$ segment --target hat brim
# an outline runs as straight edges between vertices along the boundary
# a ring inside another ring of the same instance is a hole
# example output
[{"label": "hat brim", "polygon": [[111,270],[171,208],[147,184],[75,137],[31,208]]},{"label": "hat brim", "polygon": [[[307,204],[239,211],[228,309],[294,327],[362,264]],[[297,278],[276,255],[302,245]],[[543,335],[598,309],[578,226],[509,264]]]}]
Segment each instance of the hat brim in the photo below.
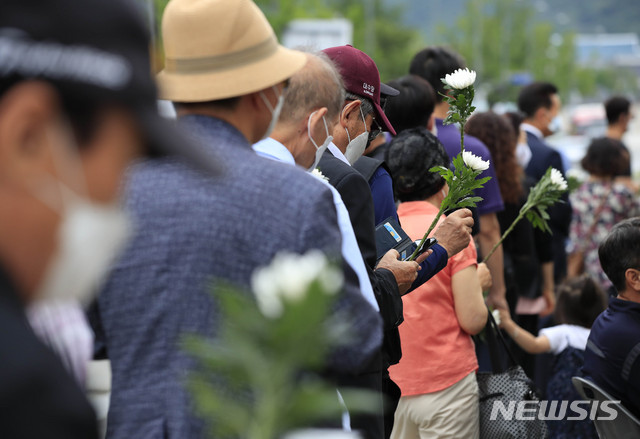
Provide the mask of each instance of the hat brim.
[{"label": "hat brim", "polygon": [[304,53],[279,46],[275,52],[264,59],[237,67],[199,73],[179,73],[163,70],[157,75],[161,98],[177,102],[204,102],[241,96],[259,91],[277,84],[289,78],[304,66],[307,58]]},{"label": "hat brim", "polygon": [[381,83],[380,91],[381,95],[391,96],[392,97],[400,95],[400,91],[384,83]]},{"label": "hat brim", "polygon": [[382,122],[382,124],[381,124],[385,130],[389,132],[393,135],[395,136],[396,132],[384,112],[382,108],[378,103],[374,103],[374,107],[376,114],[376,118]]},{"label": "hat brim", "polygon": [[165,118],[160,116],[155,107],[135,110],[135,114],[148,148],[148,155],[152,157],[172,155],[180,159],[211,176],[216,176],[223,174],[223,168],[216,160],[215,156],[208,152],[182,132],[175,120]]}]

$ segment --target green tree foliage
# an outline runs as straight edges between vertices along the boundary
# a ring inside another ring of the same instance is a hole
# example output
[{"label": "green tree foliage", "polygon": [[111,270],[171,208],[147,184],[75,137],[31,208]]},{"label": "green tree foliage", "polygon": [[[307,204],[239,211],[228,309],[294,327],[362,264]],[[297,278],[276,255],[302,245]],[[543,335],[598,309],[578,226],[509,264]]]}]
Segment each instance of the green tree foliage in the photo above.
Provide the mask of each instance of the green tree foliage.
[{"label": "green tree foliage", "polygon": [[477,71],[482,83],[490,85],[493,89],[489,97],[490,102],[501,101],[513,101],[518,87],[505,85],[514,73],[529,72],[535,80],[548,80],[556,84],[566,99],[574,90],[585,96],[594,96],[602,89],[615,92],[626,92],[638,90],[631,72],[615,72],[610,69],[598,70],[576,66],[575,45],[575,35],[571,31],[559,32],[550,21],[539,21],[532,3],[512,0],[468,0],[465,10],[450,26],[438,26],[436,42],[450,46],[464,56],[469,66]]}]

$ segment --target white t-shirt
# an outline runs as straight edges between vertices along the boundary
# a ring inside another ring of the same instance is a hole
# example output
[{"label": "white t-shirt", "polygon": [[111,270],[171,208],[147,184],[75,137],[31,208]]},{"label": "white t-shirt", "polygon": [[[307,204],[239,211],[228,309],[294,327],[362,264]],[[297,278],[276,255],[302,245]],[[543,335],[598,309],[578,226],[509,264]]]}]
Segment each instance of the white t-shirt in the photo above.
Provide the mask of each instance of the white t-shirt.
[{"label": "white t-shirt", "polygon": [[569,346],[581,350],[585,350],[590,331],[590,329],[575,325],[562,324],[555,326],[541,329],[538,335],[543,335],[548,338],[550,345],[550,353],[557,355]]}]

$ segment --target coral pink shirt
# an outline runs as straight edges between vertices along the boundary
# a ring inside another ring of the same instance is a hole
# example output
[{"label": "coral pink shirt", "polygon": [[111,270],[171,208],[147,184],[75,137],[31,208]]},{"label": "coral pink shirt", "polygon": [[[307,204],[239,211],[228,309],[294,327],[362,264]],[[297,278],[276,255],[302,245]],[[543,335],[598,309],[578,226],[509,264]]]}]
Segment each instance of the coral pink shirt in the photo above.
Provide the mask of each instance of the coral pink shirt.
[{"label": "coral pink shirt", "polygon": [[[455,312],[453,293],[451,285],[452,276],[466,267],[477,265],[477,254],[473,240],[466,249],[449,259],[447,266],[424,284],[412,292],[403,296],[404,314],[404,321],[399,328],[402,347],[402,357],[399,364],[390,367],[389,371],[392,379],[400,388],[403,396],[416,395],[436,392],[447,388],[456,383],[478,368],[474,345],[470,336],[460,327]],[[423,201],[401,203],[398,209],[398,213],[403,230],[414,240],[421,238],[439,211],[434,205]]]}]

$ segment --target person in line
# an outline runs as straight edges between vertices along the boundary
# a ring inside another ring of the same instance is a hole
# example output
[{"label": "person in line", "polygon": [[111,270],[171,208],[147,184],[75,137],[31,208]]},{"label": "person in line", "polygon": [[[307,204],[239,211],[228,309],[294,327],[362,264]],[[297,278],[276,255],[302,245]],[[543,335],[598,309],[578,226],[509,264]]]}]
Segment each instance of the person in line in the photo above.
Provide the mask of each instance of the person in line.
[{"label": "person in line", "polygon": [[[624,135],[628,130],[629,123],[633,118],[633,114],[631,110],[631,102],[625,96],[614,96],[606,100],[604,104],[607,121],[607,126],[606,137],[615,141],[617,145],[630,155],[629,150],[622,140]],[[624,175],[630,177],[632,174],[630,159],[629,166]]]},{"label": "person in line", "polygon": [[[390,368],[391,379],[400,387],[402,394],[396,412],[391,439],[406,439],[432,437],[479,438],[478,387],[475,374],[478,364],[471,335],[479,333],[485,326],[488,312],[482,294],[481,283],[476,270],[477,256],[474,243],[470,242],[464,250],[450,259],[447,266],[430,280],[403,298],[405,320],[399,329],[404,353],[399,363]],[[437,214],[442,200],[449,191],[445,181],[439,174],[424,171],[435,166],[448,166],[449,158],[444,148],[437,138],[425,128],[415,128],[401,132],[390,142],[389,163],[400,203],[398,213],[404,229],[412,239],[421,238]]]},{"label": "person in line", "polygon": [[573,212],[570,229],[570,242],[568,249],[570,263],[568,273],[570,277],[577,276],[583,271],[594,277],[598,282],[603,290],[615,296],[615,291],[610,280],[603,271],[598,258],[598,247],[614,225],[625,219],[640,215],[640,200],[633,189],[629,187],[625,174],[629,166],[629,154],[618,146],[616,141],[605,137],[592,140],[581,163],[583,169],[589,173],[589,178],[578,187],[570,196]]},{"label": "person in line", "polygon": [[[321,53],[317,54],[306,53],[307,62],[303,68],[291,77],[286,91],[281,115],[270,136],[253,145],[253,149],[261,156],[293,165],[297,165],[317,175],[316,166],[329,143],[332,139],[329,128],[335,126],[344,98],[344,91],[340,75],[326,55]],[[332,192],[342,238],[342,253],[345,260],[357,273],[362,293],[376,309],[379,309],[364,262],[357,243],[347,210],[337,190],[321,177],[320,179]],[[397,259],[394,255],[381,261],[378,268],[391,269]]]},{"label": "person in line", "polygon": [[607,121],[607,129],[606,136],[616,140],[621,141],[623,136],[627,132],[629,123],[633,119],[633,115],[631,111],[631,102],[625,96],[613,96],[605,101],[604,105]]},{"label": "person in line", "polygon": [[[131,228],[129,219],[119,207],[120,188],[125,170],[132,161],[144,155],[170,153],[192,158],[203,173],[218,169],[214,161],[200,154],[199,149],[177,134],[155,112],[156,88],[150,76],[149,41],[144,22],[130,3],[118,0],[107,2],[97,0],[75,1],[7,0],[0,3],[0,180],[0,359],[0,438],[97,439],[96,416],[81,389],[51,350],[38,339],[29,324],[25,308],[43,302],[87,303],[95,292],[114,257],[127,241]],[[56,331],[67,332],[69,322],[62,319]]]},{"label": "person in line", "polygon": [[[407,128],[419,126],[427,126],[430,130],[429,121],[433,122],[432,114],[434,101],[433,92],[429,84],[423,79],[414,75],[407,76],[380,86],[387,86],[381,89],[381,105],[395,130],[399,132]],[[375,196],[385,190],[393,195],[392,178],[385,162],[389,144],[385,135],[391,133],[381,133],[368,145],[363,156],[353,165],[365,178],[368,182],[374,197],[375,221],[377,225],[389,217],[398,220],[395,203],[388,201],[387,197]]]},{"label": "person in line", "polygon": [[[441,79],[458,69],[467,67],[464,59],[458,54],[447,48],[441,47],[427,47],[416,54],[410,64],[409,73],[420,76],[429,82],[435,92],[436,103],[434,111],[436,131],[437,136],[444,146],[451,160],[461,153],[460,134],[455,124],[447,125],[443,123],[449,110],[449,104],[444,100],[442,95],[448,93]],[[465,136],[465,149],[489,162],[489,168],[481,174],[479,178],[492,177],[481,189],[475,191],[475,195],[483,199],[477,206],[477,211],[479,227],[476,239],[481,257],[489,252],[500,239],[500,225],[496,214],[504,209],[493,159],[487,147],[479,140],[472,136]],[[504,279],[503,254],[502,246],[499,246],[487,265],[491,273],[493,283],[486,302],[493,307],[507,307]]]},{"label": "person in line", "polygon": [[[518,323],[534,333],[538,329],[539,314],[543,316],[552,314],[555,304],[555,299],[553,275],[552,235],[534,228],[528,220],[520,221],[503,243],[505,279],[509,309],[512,315],[516,315],[518,304],[532,303],[540,297],[544,298],[546,308],[528,310],[521,306],[517,317]],[[518,215],[528,196],[529,191],[533,184],[531,178],[526,176],[521,166],[517,163],[516,148],[517,142],[514,129],[506,118],[493,112],[474,113],[465,126],[465,132],[479,139],[488,147],[494,160],[494,164],[505,209],[497,214],[502,234],[509,228]],[[515,346],[516,355],[528,376],[534,376],[535,358]]]},{"label": "person in line", "polygon": [[616,399],[621,400],[622,405],[640,418],[640,332],[640,256],[640,218],[636,217],[617,223],[601,244],[598,251],[601,265],[617,291],[617,295],[610,299],[607,309],[599,315],[592,326],[587,343],[582,371],[585,377],[593,381]]},{"label": "person in line", "polygon": [[[556,85],[545,82],[534,82],[522,88],[519,93],[518,100],[518,108],[524,115],[525,119],[521,126],[523,130],[527,132],[527,143],[531,151],[531,158],[524,171],[536,184],[550,167],[557,169],[564,177],[565,171],[560,153],[543,140],[557,131],[561,102]],[[550,220],[549,225],[553,235],[552,248],[554,260],[554,282],[559,283],[567,276],[567,254],[565,248],[565,242],[568,238],[571,219],[571,207],[567,193],[562,198],[563,203],[557,203],[549,209]]]},{"label": "person in line", "polygon": [[[221,316],[214,297],[210,294],[212,281],[219,280],[248,289],[253,270],[268,263],[280,250],[302,254],[317,248],[330,257],[340,259],[341,238],[330,190],[314,181],[301,169],[257,156],[250,145],[268,136],[278,120],[288,79],[306,64],[305,54],[280,47],[273,30],[261,11],[251,0],[172,0],[165,8],[162,25],[166,68],[157,75],[163,98],[175,103],[179,126],[190,134],[206,156],[215,156],[225,173],[214,180],[183,163],[165,159],[148,160],[131,169],[126,188],[126,206],[139,223],[138,232],[125,253],[114,266],[97,304],[96,335],[104,341],[112,367],[112,390],[107,429],[107,438],[201,438],[205,422],[193,413],[193,402],[183,384],[194,363],[180,345],[182,334],[192,333],[215,337]],[[355,272],[344,263],[345,287],[334,305],[350,331],[351,338],[329,355],[328,370],[334,372],[358,371],[378,350],[383,337],[379,313],[362,297]]]},{"label": "person in line", "polygon": [[[598,316],[606,307],[607,302],[605,294],[594,279],[586,274],[567,281],[558,287],[557,302],[555,313],[555,326],[542,328],[537,337],[513,321],[508,310],[500,310],[500,325],[516,344],[530,354],[552,353],[554,357],[551,376],[546,388],[546,399],[550,401],[570,401],[581,400],[570,379],[577,375],[584,362],[584,354],[591,327]],[[547,422],[551,438],[595,439],[598,437],[591,421],[587,419],[580,421],[565,420]]]}]

